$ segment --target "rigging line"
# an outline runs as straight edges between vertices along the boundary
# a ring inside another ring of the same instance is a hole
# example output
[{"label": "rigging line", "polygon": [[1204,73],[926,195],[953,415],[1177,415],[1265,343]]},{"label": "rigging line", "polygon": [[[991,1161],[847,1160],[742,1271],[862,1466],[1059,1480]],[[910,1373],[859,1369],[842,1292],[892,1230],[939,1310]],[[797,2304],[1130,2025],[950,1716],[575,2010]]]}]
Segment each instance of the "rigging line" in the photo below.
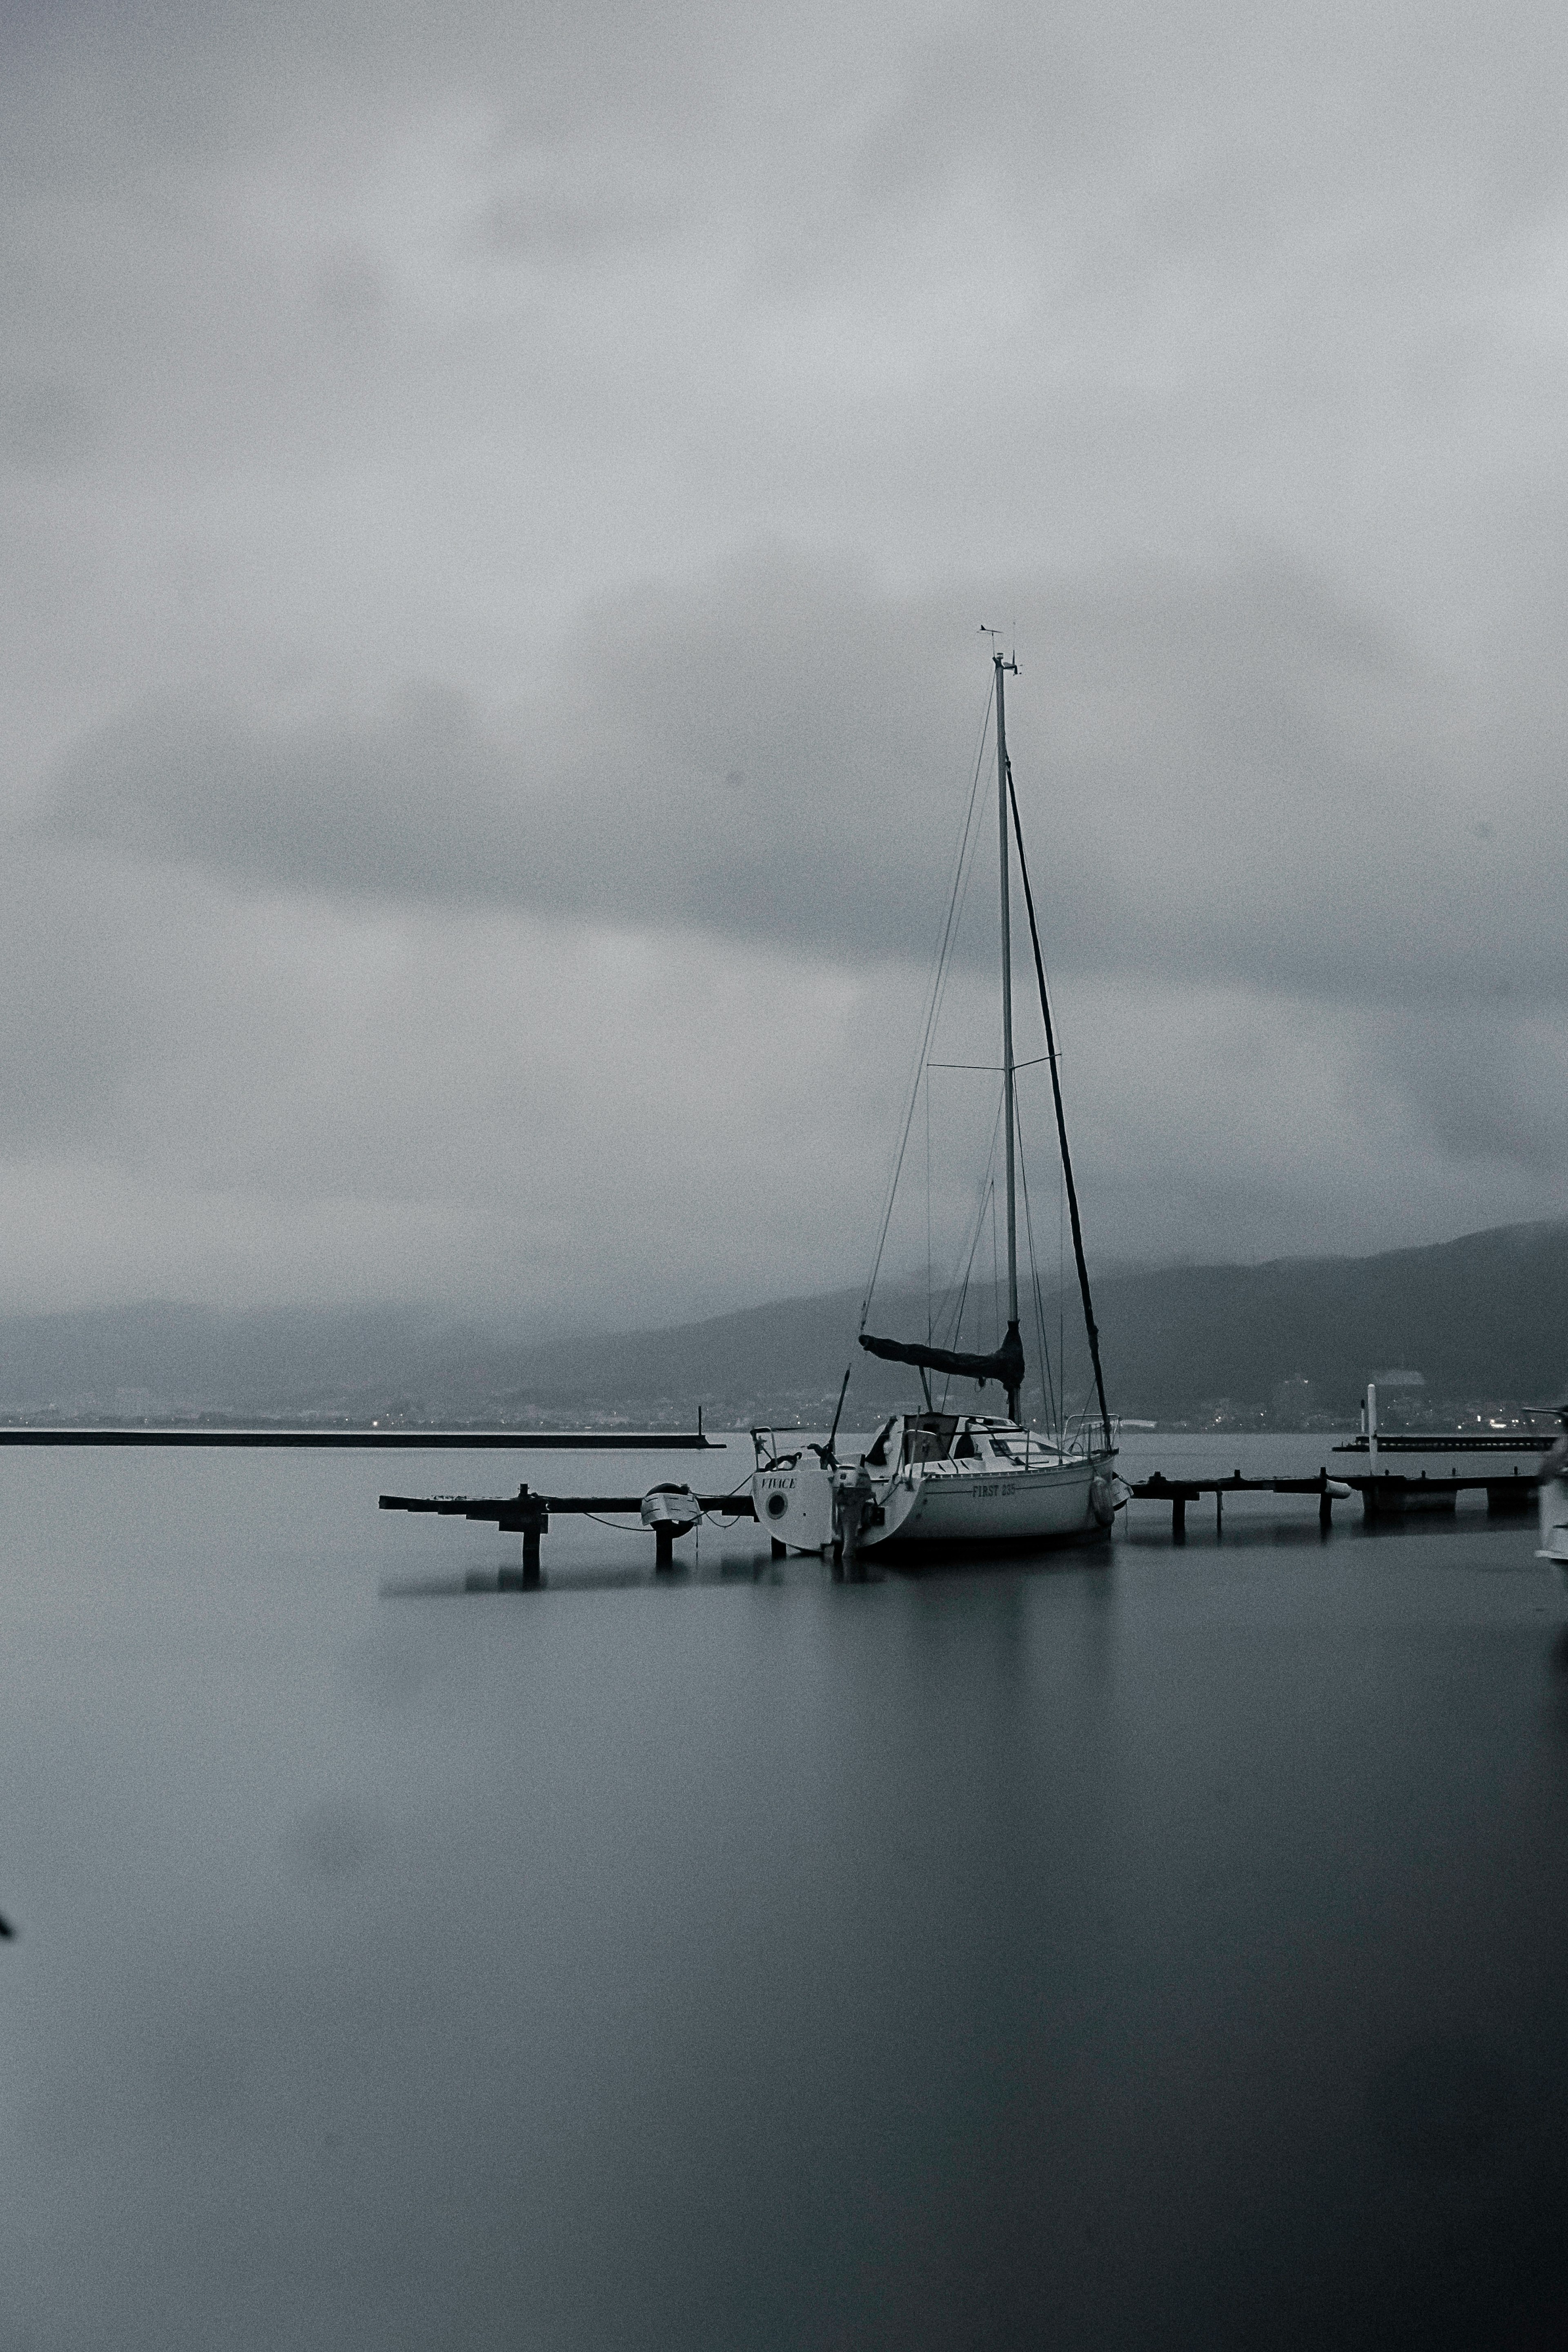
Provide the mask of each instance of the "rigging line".
[{"label": "rigging line", "polygon": [[[943,971],[948,957],[954,924],[954,907],[950,900],[946,925],[926,1008],[915,1079],[885,1197],[876,1248],[862,1302],[860,1328],[864,1328],[891,1223],[928,1049],[939,1013],[943,992]],[[960,865],[954,888],[963,878],[963,859],[969,852],[972,825],[967,822],[965,840],[960,845]],[[974,817],[974,796],[972,793],[969,816]]]},{"label": "rigging line", "polygon": [[819,1458],[824,1467],[831,1462],[836,1466],[836,1440],[844,1402],[853,1366],[852,1357],[846,1368],[825,1446]]},{"label": "rigging line", "polygon": [[[968,894],[977,862],[977,851],[985,827],[976,824],[967,846],[967,862],[961,871],[959,895],[952,926],[951,938],[945,950],[946,962],[937,976],[936,992],[922,1050],[928,1053],[929,1045],[939,1026],[945,1006],[946,991],[951,981],[954,959],[953,950],[962,929]],[[971,795],[971,808],[976,806],[979,777],[977,772]],[[994,1158],[995,1139],[993,1134],[991,1151]],[[890,1201],[887,1214],[891,1220],[892,1205]],[[926,1070],[936,1065],[927,1060]],[[984,740],[982,737],[981,754],[983,760]]]},{"label": "rigging line", "polygon": [[[938,1030],[947,991],[951,982],[956,944],[961,933],[967,899],[977,861],[977,853],[984,827],[978,824],[973,833],[967,865],[961,877],[961,888],[945,967],[939,977],[938,989],[926,1047]],[[979,775],[977,771],[972,791],[972,802],[977,801]],[[983,760],[985,743],[982,739],[981,754]]]},{"label": "rigging line", "polygon": [[[1002,1097],[999,1094],[986,1161],[980,1177],[977,1202],[972,1228],[964,1228],[969,1235],[967,1258],[962,1239],[943,1294],[951,1309],[956,1294],[956,1303],[952,1329],[945,1344],[956,1348],[958,1341],[975,1255],[984,1231],[987,1210],[994,1199],[993,1171],[1001,1120]],[[948,1392],[954,1374],[945,1375],[941,1409],[946,1410]],[[965,1265],[960,1286],[959,1261]]]},{"label": "rigging line", "polygon": [[[1065,1194],[1059,1164],[1059,1265],[1058,1271],[1059,1351],[1058,1361],[1061,1370],[1063,1396],[1063,1412],[1065,1409],[1065,1383],[1066,1374],[1064,1328],[1065,1308],[1064,1244],[1065,1215]],[[1059,1423],[1059,1433],[1064,1433],[1064,1420]]]},{"label": "rigging line", "polygon": [[[964,1283],[967,1290],[968,1276],[983,1229],[988,1202],[994,1190],[993,1172],[1001,1118],[1001,1097],[998,1093],[998,1102],[987,1157],[980,1175],[978,1199],[973,1233],[968,1242]],[[946,1344],[956,1348],[963,1308],[963,1297],[960,1293],[957,1321]],[[946,1289],[950,1299],[959,1284],[958,1265],[956,1259]],[[965,1244],[961,1236],[958,1254],[963,1255]]]},{"label": "rigging line", "polygon": [[953,943],[967,896],[966,864],[972,872],[974,842],[978,838],[975,820],[989,723],[994,681],[981,721],[968,803],[960,837],[945,919],[928,992],[915,1074],[900,1144],[887,1192],[877,1247],[862,1307],[862,1329],[890,1223],[910,1127],[917,1100],[921,1067],[928,1055],[945,992],[945,976],[949,965]]},{"label": "rigging line", "polygon": [[998,1314],[998,1298],[999,1287],[999,1269],[995,1195],[995,1189],[993,1184],[991,1213],[991,1230],[993,1262],[993,1285],[991,1296],[992,1346],[993,1349],[1000,1343],[997,1328]]},{"label": "rigging line", "polygon": [[932,1261],[933,1257],[931,1120],[929,1075],[930,1067],[927,1064],[925,1074],[925,1217],[926,1237],[926,1307],[927,1345],[932,1344]]},{"label": "rigging line", "polygon": [[[963,1316],[972,1272],[973,1261],[984,1232],[988,1207],[994,1213],[995,1183],[988,1170],[967,1262],[966,1265],[951,1344],[956,1348],[961,1330]],[[946,1410],[948,1392],[954,1374],[949,1371],[945,1378],[942,1410]]]},{"label": "rigging line", "polygon": [[1051,1425],[1056,1425],[1055,1392],[1043,1317],[1043,1303],[1032,1229],[1032,1218],[1025,1160],[1021,1150],[1019,1156],[1031,1282],[1040,1351],[1042,1399],[1048,1409]]},{"label": "rigging line", "polygon": [[[959,1339],[974,1260],[984,1229],[988,1203],[993,1202],[995,1188],[993,1172],[998,1132],[1000,1125],[1001,1103],[998,1096],[998,1108],[981,1178],[978,1202],[961,1286],[958,1286],[957,1267],[956,1264],[948,1295],[957,1289],[956,1307],[949,1344],[956,1349]],[[953,1374],[946,1375],[943,1394],[943,1407],[945,1411]]]},{"label": "rigging line", "polygon": [[[976,854],[984,827],[977,824],[973,833],[967,865],[960,873],[961,887],[952,930],[954,943],[961,931],[969,890],[977,861]],[[949,946],[945,967],[937,975],[937,991],[923,1050],[928,1051],[928,1045],[939,1024],[952,974],[953,956]],[[1000,1122],[1000,1107],[994,1125],[987,1162],[988,1174],[994,1162],[997,1137]],[[988,723],[990,704],[988,700],[987,725],[982,729],[979,759],[983,762]],[[974,1254],[984,1222],[983,1203],[975,1239],[971,1246],[969,1263],[971,1266]],[[978,766],[971,793],[971,809],[976,805],[979,779]],[[944,1408],[952,1376],[948,1375],[944,1390]],[[958,1326],[956,1322],[952,1344],[956,1347]],[[958,1312],[958,1323],[962,1321],[963,1303],[961,1298]],[[891,1220],[892,1205],[890,1201],[887,1215]],[[956,1265],[953,1278],[956,1279]]]},{"label": "rigging line", "polygon": [[[943,967],[939,970],[930,1034],[934,1036],[952,973],[953,950],[961,929],[976,862],[975,853],[984,826],[971,828],[979,800],[995,695],[995,676],[993,672],[977,740],[975,765],[971,782],[970,808],[956,879],[957,900],[949,935],[945,942]],[[968,861],[967,870],[963,860],[966,848]]]},{"label": "rigging line", "polygon": [[[953,1071],[986,1072],[1001,1075],[1003,1066],[930,1061],[925,1066],[926,1070],[938,1069]],[[1050,1057],[1043,1055],[1013,1064],[1015,1074],[1045,1062]]]},{"label": "rigging line", "polygon": [[1035,961],[1051,1077],[1062,1171],[1068,1202],[1087,1336],[1092,1360],[1106,1450],[1113,1450],[1113,1439],[1100,1355],[1098,1328],[1094,1318],[1076,1192],[1071,1168],[1040,943],[1021,835],[1021,824],[1009,761],[1008,765],[1007,785]]},{"label": "rigging line", "polygon": [[899,1179],[919,1093],[919,1081],[945,992],[944,974],[948,964],[953,938],[966,896],[965,867],[967,856],[972,872],[971,836],[978,837],[974,823],[994,690],[994,677],[981,725],[970,794],[926,1009],[915,1073],[900,1143],[887,1191],[878,1240],[862,1307],[861,1328],[864,1328],[893,1214]]},{"label": "rigging line", "polygon": [[[995,1252],[995,1206],[996,1193],[995,1167],[998,1138],[1000,1131],[1003,1097],[999,1095],[998,1108],[981,1181],[977,1213],[960,1286],[955,1264],[952,1289],[956,1288],[956,1302],[951,1332],[946,1344],[955,1349],[958,1347],[972,1276],[974,1260],[984,1234],[988,1210],[992,1217],[993,1248]],[[946,1408],[953,1374],[946,1375],[942,1409]]]}]

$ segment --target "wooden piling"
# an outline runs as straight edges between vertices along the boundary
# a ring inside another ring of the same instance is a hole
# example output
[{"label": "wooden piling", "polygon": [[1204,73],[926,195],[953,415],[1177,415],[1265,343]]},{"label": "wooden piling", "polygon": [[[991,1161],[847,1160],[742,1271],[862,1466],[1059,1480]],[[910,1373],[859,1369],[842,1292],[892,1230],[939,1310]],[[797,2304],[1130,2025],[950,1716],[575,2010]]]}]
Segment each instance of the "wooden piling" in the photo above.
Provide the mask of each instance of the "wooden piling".
[{"label": "wooden piling", "polygon": [[515,1503],[510,1503],[497,1522],[503,1530],[518,1532],[521,1536],[522,1560],[520,1570],[501,1570],[497,1578],[498,1591],[524,1591],[538,1589],[541,1581],[540,1538],[549,1521],[544,1498],[531,1493],[526,1484],[520,1485]]}]

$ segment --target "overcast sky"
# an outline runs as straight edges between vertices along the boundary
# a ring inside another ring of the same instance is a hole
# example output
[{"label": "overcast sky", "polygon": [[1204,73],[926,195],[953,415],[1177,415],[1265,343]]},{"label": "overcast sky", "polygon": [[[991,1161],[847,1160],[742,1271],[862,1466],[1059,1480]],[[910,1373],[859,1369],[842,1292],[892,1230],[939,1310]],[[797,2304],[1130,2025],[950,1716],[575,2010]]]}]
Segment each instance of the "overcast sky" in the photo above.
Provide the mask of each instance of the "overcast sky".
[{"label": "overcast sky", "polygon": [[[982,621],[1017,643],[1011,739],[1056,985],[1088,1233],[1099,1256],[1259,1255],[1395,1245],[1568,1209],[1568,18],[1553,6],[1067,0],[1056,7],[387,5],[0,0],[0,428],[7,842],[0,924],[0,1308],[155,1297],[235,1302],[414,1297],[544,1322],[655,1320],[857,1279],[869,1258],[988,688]],[[989,1135],[988,1079],[933,1079],[935,1247],[951,1257]],[[952,1058],[994,1051],[985,871],[952,1000]],[[924,1264],[924,1198],[894,1249]]]}]

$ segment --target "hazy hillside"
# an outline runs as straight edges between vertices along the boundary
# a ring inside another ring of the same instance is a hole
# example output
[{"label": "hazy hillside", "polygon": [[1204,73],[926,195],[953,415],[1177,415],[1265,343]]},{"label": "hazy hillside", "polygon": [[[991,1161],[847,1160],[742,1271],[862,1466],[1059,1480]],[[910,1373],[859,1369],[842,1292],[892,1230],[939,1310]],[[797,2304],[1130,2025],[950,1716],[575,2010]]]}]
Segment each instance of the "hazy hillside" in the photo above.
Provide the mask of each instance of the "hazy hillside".
[{"label": "hazy hillside", "polygon": [[[1266,1405],[1282,1382],[1304,1375],[1322,1411],[1352,1412],[1370,1375],[1395,1365],[1421,1370],[1434,1397],[1548,1399],[1568,1380],[1568,1223],[1498,1229],[1447,1244],[1361,1259],[1299,1259],[1252,1266],[1197,1266],[1117,1272],[1095,1286],[1103,1357],[1113,1409],[1159,1418],[1189,1417],[1215,1399]],[[664,1331],[557,1345],[494,1360],[496,1384],[528,1400],[694,1399],[765,1412],[834,1396],[846,1361],[855,1362],[851,1392],[862,1417],[868,1402],[905,1394],[910,1376],[854,1349],[860,1294],[850,1291],[758,1307]],[[1045,1299],[1047,1338],[1054,1354],[1059,1322],[1066,1339],[1068,1392],[1082,1401],[1089,1378],[1075,1285],[1060,1307],[1053,1293]],[[925,1293],[881,1296],[873,1328],[900,1337],[925,1335]],[[982,1294],[966,1326],[968,1345],[989,1345],[997,1326],[993,1302]],[[1023,1339],[1032,1364],[1039,1354],[1032,1307],[1023,1317]]]},{"label": "hazy hillside", "polygon": [[1496,1229],[1442,1244],[1359,1259],[1291,1259],[1260,1265],[1171,1268],[1110,1281],[1098,1299],[1108,1374],[1124,1410],[1163,1415],[1181,1412],[1214,1397],[1267,1401],[1281,1381],[1304,1373],[1330,1404],[1353,1405],[1370,1374],[1395,1364],[1421,1370],[1430,1393],[1446,1398],[1510,1397],[1534,1402],[1552,1400],[1568,1388],[1568,1223]]},{"label": "hazy hillside", "polygon": [[[879,1403],[909,1393],[909,1376],[855,1349],[860,1295],[847,1291],[768,1304],[674,1328],[525,1345],[419,1308],[242,1314],[168,1306],[0,1320],[0,1410],[142,1419],[177,1411],[452,1418],[631,1413],[656,1421],[688,1420],[700,1401],[714,1419],[819,1417],[852,1360],[852,1414],[862,1423]],[[1324,1258],[1114,1272],[1096,1286],[1103,1357],[1113,1410],[1161,1419],[1197,1417],[1223,1398],[1239,1407],[1267,1406],[1283,1381],[1306,1378],[1317,1411],[1350,1412],[1368,1376],[1395,1364],[1422,1371],[1431,1398],[1551,1400],[1568,1385],[1568,1223],[1498,1229],[1440,1244],[1361,1259]],[[894,1289],[879,1296],[874,1328],[899,1337],[924,1336],[925,1296]],[[1074,1288],[1063,1312],[1069,1393],[1081,1402],[1089,1384]],[[971,1303],[965,1344],[991,1344],[995,1303],[985,1294]],[[1039,1354],[1032,1306],[1022,1332],[1032,1365]],[[1060,1310],[1053,1296],[1044,1305],[1053,1350]]]}]

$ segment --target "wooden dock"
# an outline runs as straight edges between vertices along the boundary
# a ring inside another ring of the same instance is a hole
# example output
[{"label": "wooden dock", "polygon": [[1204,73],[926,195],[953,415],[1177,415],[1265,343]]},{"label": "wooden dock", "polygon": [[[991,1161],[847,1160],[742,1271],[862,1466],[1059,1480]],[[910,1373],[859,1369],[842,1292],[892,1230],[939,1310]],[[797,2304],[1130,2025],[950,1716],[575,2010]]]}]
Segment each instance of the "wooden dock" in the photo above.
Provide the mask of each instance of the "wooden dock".
[{"label": "wooden dock", "polygon": [[[645,1496],[544,1496],[522,1484],[515,1496],[497,1497],[380,1496],[380,1509],[461,1517],[522,1535],[523,1563],[520,1575],[502,1575],[499,1588],[533,1589],[540,1580],[539,1538],[548,1530],[549,1516],[643,1517]],[[651,1493],[667,1497],[665,1516],[649,1524],[655,1543],[655,1568],[667,1570],[673,1564],[673,1538],[701,1517],[757,1517],[748,1481],[747,1489],[720,1496],[698,1496],[685,1489],[654,1488]],[[682,1521],[688,1504],[691,1516]]]},{"label": "wooden dock", "polygon": [[1384,1473],[1332,1477],[1324,1465],[1314,1476],[1244,1477],[1239,1470],[1227,1478],[1173,1479],[1159,1472],[1130,1487],[1134,1500],[1168,1503],[1172,1511],[1171,1530],[1173,1541],[1185,1541],[1186,1506],[1209,1493],[1215,1497],[1217,1528],[1222,1527],[1225,1496],[1253,1492],[1318,1496],[1318,1524],[1325,1533],[1332,1528],[1333,1502],[1359,1495],[1365,1520],[1401,1517],[1413,1511],[1452,1512],[1462,1491],[1485,1491],[1490,1516],[1520,1516],[1534,1508],[1539,1484],[1538,1471],[1513,1469],[1506,1475],[1494,1469],[1466,1475],[1455,1470],[1447,1475]]},{"label": "wooden dock", "polygon": [[[1389,1433],[1379,1429],[1376,1438],[1376,1453],[1435,1455],[1469,1454],[1509,1454],[1518,1458],[1543,1455],[1554,1441],[1554,1432],[1505,1431]],[[1369,1439],[1365,1433],[1343,1442],[1333,1448],[1338,1454],[1355,1454],[1365,1457],[1370,1452]]]}]

